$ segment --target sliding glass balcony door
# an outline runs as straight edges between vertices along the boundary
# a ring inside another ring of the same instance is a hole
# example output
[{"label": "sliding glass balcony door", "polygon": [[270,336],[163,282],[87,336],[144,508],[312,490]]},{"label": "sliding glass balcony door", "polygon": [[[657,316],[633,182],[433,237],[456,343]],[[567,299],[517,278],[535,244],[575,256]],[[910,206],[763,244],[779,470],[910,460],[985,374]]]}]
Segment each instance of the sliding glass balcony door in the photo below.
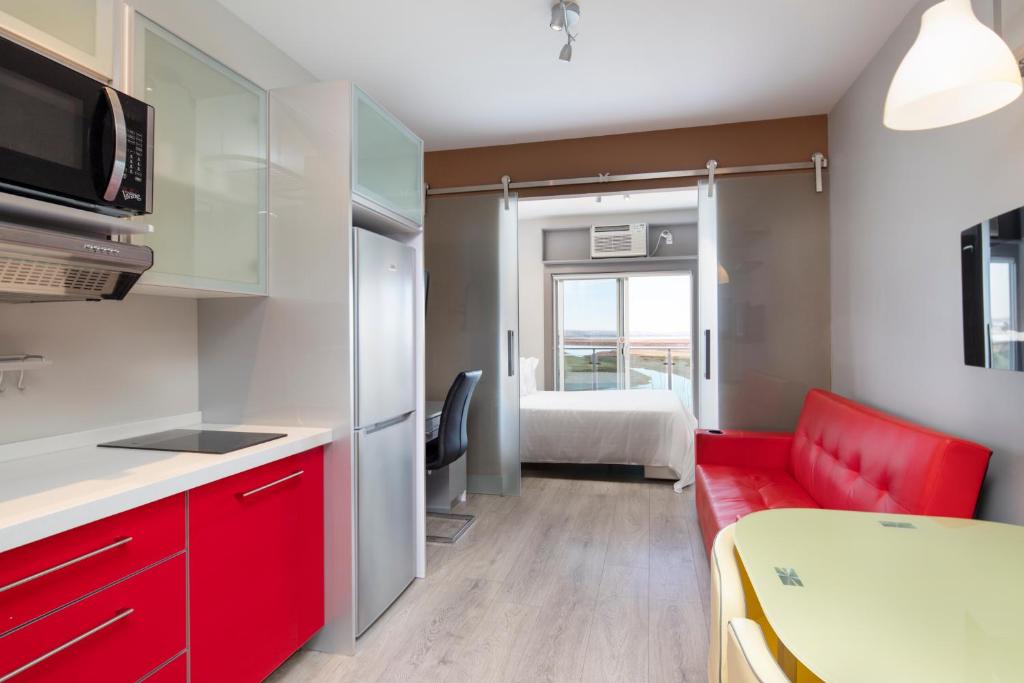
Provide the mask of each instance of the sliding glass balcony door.
[{"label": "sliding glass balcony door", "polygon": [[632,274],[566,275],[556,277],[556,344],[556,389],[564,391],[623,389],[670,390],[677,394],[687,408],[693,409],[692,350],[693,283],[690,273],[630,273]]},{"label": "sliding glass balcony door", "polygon": [[653,275],[633,275],[625,278],[625,318],[627,322],[625,344],[627,389],[657,389],[673,391],[689,409],[693,410],[692,361],[692,310],[693,292],[692,279],[689,274],[657,274]]},{"label": "sliding glass balcony door", "polygon": [[558,359],[560,388],[566,391],[616,389],[621,386],[622,318],[619,305],[621,283],[617,278],[596,277],[592,278],[562,278],[558,280]]}]

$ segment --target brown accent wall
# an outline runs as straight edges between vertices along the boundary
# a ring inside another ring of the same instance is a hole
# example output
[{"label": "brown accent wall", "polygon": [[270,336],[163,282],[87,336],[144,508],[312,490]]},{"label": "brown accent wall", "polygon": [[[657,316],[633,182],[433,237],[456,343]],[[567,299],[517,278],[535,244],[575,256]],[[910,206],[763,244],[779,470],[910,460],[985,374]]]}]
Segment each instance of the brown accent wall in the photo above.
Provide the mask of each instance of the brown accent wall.
[{"label": "brown accent wall", "polygon": [[[595,176],[599,173],[623,174],[703,168],[709,159],[716,159],[721,167],[805,161],[815,152],[827,153],[828,138],[827,115],[813,116],[530,143],[429,152],[425,156],[426,183],[435,188],[496,183],[507,173],[515,181]],[[520,191],[521,196],[574,194],[611,189],[610,186],[587,185]],[[696,180],[691,178],[614,184],[615,191],[692,185]]]}]

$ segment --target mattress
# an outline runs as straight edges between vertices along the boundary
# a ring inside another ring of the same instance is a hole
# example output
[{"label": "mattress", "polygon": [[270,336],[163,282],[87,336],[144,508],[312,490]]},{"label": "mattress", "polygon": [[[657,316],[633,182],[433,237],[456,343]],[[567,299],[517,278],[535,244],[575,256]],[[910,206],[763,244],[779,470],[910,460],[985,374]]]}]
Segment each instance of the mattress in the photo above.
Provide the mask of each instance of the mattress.
[{"label": "mattress", "polygon": [[539,392],[520,398],[520,450],[522,462],[547,463],[625,464],[669,467],[675,471],[683,486],[693,483],[696,419],[673,392],[665,390],[605,390],[607,391]]}]

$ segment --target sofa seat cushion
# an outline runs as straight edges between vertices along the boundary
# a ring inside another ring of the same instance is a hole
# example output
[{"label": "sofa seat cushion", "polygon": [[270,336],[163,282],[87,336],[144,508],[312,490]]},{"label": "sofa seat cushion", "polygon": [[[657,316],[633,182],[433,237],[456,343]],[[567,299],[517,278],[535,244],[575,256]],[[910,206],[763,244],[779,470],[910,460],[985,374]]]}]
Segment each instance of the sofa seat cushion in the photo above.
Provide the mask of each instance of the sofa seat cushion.
[{"label": "sofa seat cushion", "polygon": [[719,530],[746,515],[761,510],[779,508],[816,508],[820,507],[785,469],[753,468],[708,464],[696,466],[696,489],[697,513],[706,548],[710,547]]}]

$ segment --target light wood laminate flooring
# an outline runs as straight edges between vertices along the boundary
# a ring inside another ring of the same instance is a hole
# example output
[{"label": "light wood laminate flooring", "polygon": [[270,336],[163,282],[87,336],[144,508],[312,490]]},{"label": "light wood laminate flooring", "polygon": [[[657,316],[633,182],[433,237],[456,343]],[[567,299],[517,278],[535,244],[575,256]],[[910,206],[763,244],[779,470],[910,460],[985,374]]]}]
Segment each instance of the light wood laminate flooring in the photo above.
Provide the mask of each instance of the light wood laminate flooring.
[{"label": "light wood laminate flooring", "polygon": [[524,471],[521,498],[471,495],[458,511],[477,515],[475,525],[453,546],[428,544],[427,579],[416,580],[359,642],[357,655],[351,658],[301,650],[268,679],[274,683],[410,681],[436,682],[705,681],[708,625],[708,569],[697,526],[692,488],[677,495],[668,481],[595,481]]}]

